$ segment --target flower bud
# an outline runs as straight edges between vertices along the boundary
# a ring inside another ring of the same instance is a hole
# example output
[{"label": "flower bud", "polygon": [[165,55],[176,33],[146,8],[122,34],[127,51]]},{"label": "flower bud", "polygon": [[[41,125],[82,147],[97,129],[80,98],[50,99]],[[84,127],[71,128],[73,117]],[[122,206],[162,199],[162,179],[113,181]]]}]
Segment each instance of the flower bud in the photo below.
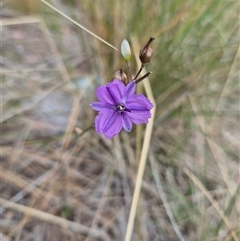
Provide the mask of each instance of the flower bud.
[{"label": "flower bud", "polygon": [[116,79],[124,83],[124,85],[127,85],[129,81],[128,80],[126,75],[123,71],[123,69],[118,70],[120,71],[115,72],[113,76],[112,75],[112,80]]},{"label": "flower bud", "polygon": [[148,42],[143,49],[141,49],[139,53],[139,57],[141,61],[142,64],[146,64],[150,62],[151,58],[152,58],[153,52],[152,48],[150,46],[151,42],[155,39],[151,37]]},{"label": "flower bud", "polygon": [[125,39],[124,39],[121,45],[121,53],[125,61],[126,62],[128,63],[131,57],[131,51],[130,46],[127,40]]}]

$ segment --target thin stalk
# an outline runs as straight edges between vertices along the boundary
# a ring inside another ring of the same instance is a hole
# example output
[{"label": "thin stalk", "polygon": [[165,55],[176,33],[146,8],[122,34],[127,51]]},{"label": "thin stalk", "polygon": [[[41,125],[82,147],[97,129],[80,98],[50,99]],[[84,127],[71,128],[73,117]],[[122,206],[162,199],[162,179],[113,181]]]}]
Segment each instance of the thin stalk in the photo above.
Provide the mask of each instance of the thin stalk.
[{"label": "thin stalk", "polygon": [[132,74],[130,64],[131,63],[127,62],[127,66],[130,78],[129,78],[131,82],[132,78]]},{"label": "thin stalk", "polygon": [[[138,171],[137,176],[135,188],[129,217],[127,227],[125,238],[125,241],[130,241],[131,239],[137,210],[141,189],[142,183],[147,157],[151,139],[154,121],[156,106],[156,104],[153,96],[151,87],[149,82],[147,78],[143,83],[144,83],[144,87],[147,95],[150,100],[153,104],[154,106],[151,112],[152,117],[150,118],[149,122],[146,126],[146,128],[144,136],[144,140],[141,155]],[[139,49],[139,45],[137,41],[134,37],[132,42],[135,49],[134,54],[135,52],[135,57],[137,60],[138,56],[136,54],[136,49]]]},{"label": "thin stalk", "polygon": [[[142,143],[142,139],[143,125],[137,125],[136,128],[136,164],[137,170],[139,167],[139,162],[141,155]],[[137,236],[136,240],[139,241],[141,240],[141,206],[139,201],[138,205],[136,217],[136,232]],[[143,86],[142,84],[138,84],[136,88],[136,93],[139,94],[143,92]]]},{"label": "thin stalk", "polygon": [[88,33],[102,42],[114,49],[118,51],[119,51],[118,49],[100,37],[79,23],[69,17],[59,10],[49,3],[44,0],[41,0],[41,2],[42,2],[57,12],[70,21]]},{"label": "thin stalk", "polygon": [[149,72],[147,73],[138,79],[134,81],[137,83],[138,83],[149,76],[152,72]]},{"label": "thin stalk", "polygon": [[134,78],[134,80],[137,79],[137,78],[143,69],[144,65],[142,64],[138,72]]}]

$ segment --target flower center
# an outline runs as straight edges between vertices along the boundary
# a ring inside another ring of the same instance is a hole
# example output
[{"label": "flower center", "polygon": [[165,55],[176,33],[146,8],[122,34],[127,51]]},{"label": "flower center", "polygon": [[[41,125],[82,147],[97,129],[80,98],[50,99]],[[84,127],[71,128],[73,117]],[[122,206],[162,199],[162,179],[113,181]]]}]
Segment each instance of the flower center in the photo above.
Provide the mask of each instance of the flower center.
[{"label": "flower center", "polygon": [[125,109],[125,106],[120,104],[119,104],[116,109],[118,113],[122,113]]},{"label": "flower center", "polygon": [[122,104],[120,104],[116,107],[116,111],[119,113],[121,113],[121,115],[124,115],[123,111],[124,113],[124,111],[131,112],[129,109],[125,108],[126,107]]}]

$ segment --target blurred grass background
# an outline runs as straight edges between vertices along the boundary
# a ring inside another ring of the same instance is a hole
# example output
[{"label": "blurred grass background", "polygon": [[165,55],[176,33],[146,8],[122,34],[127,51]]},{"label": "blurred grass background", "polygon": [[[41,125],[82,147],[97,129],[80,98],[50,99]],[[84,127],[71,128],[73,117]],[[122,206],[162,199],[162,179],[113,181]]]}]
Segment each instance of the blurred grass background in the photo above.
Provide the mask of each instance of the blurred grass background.
[{"label": "blurred grass background", "polygon": [[[40,1],[16,1],[2,2],[1,79],[2,83],[1,148],[1,240],[59,240],[86,240],[90,241],[105,240],[124,240],[137,171],[136,127],[130,134],[123,132],[111,141],[99,136],[92,127],[96,113],[88,105],[95,100],[95,90],[98,85],[109,82],[113,73],[125,66],[119,52],[101,42]],[[157,241],[169,241],[180,240],[174,230],[179,229],[185,241],[236,240],[240,239],[239,214],[239,58],[239,2],[222,0],[197,1],[193,0],[173,1],[154,0],[132,1],[107,1],[51,0],[50,4],[119,49],[124,37],[131,43],[134,36],[142,48],[151,36],[156,38],[152,45],[154,56],[146,68],[151,71],[150,80],[156,103],[156,118],[143,183],[138,215],[132,240]],[[166,211],[166,203],[170,209],[176,222],[172,224]],[[132,59],[132,72],[137,73],[136,61]],[[144,129],[143,125],[141,131],[138,135],[143,137]]]}]

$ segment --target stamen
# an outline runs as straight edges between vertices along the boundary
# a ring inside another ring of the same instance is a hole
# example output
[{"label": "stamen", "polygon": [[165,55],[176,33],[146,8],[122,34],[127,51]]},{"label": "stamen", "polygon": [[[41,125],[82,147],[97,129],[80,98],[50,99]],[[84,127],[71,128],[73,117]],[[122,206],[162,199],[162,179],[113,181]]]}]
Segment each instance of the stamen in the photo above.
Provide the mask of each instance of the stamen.
[{"label": "stamen", "polygon": [[131,113],[131,110],[130,110],[126,108],[123,110]]},{"label": "stamen", "polygon": [[125,109],[126,108],[122,105],[118,105],[116,109],[118,113],[122,113]]},{"label": "stamen", "polygon": [[116,107],[116,110],[119,114],[120,112],[122,116],[124,113],[124,111],[130,112],[131,114],[131,110],[130,110],[126,108],[125,107],[125,106],[121,104]]}]

